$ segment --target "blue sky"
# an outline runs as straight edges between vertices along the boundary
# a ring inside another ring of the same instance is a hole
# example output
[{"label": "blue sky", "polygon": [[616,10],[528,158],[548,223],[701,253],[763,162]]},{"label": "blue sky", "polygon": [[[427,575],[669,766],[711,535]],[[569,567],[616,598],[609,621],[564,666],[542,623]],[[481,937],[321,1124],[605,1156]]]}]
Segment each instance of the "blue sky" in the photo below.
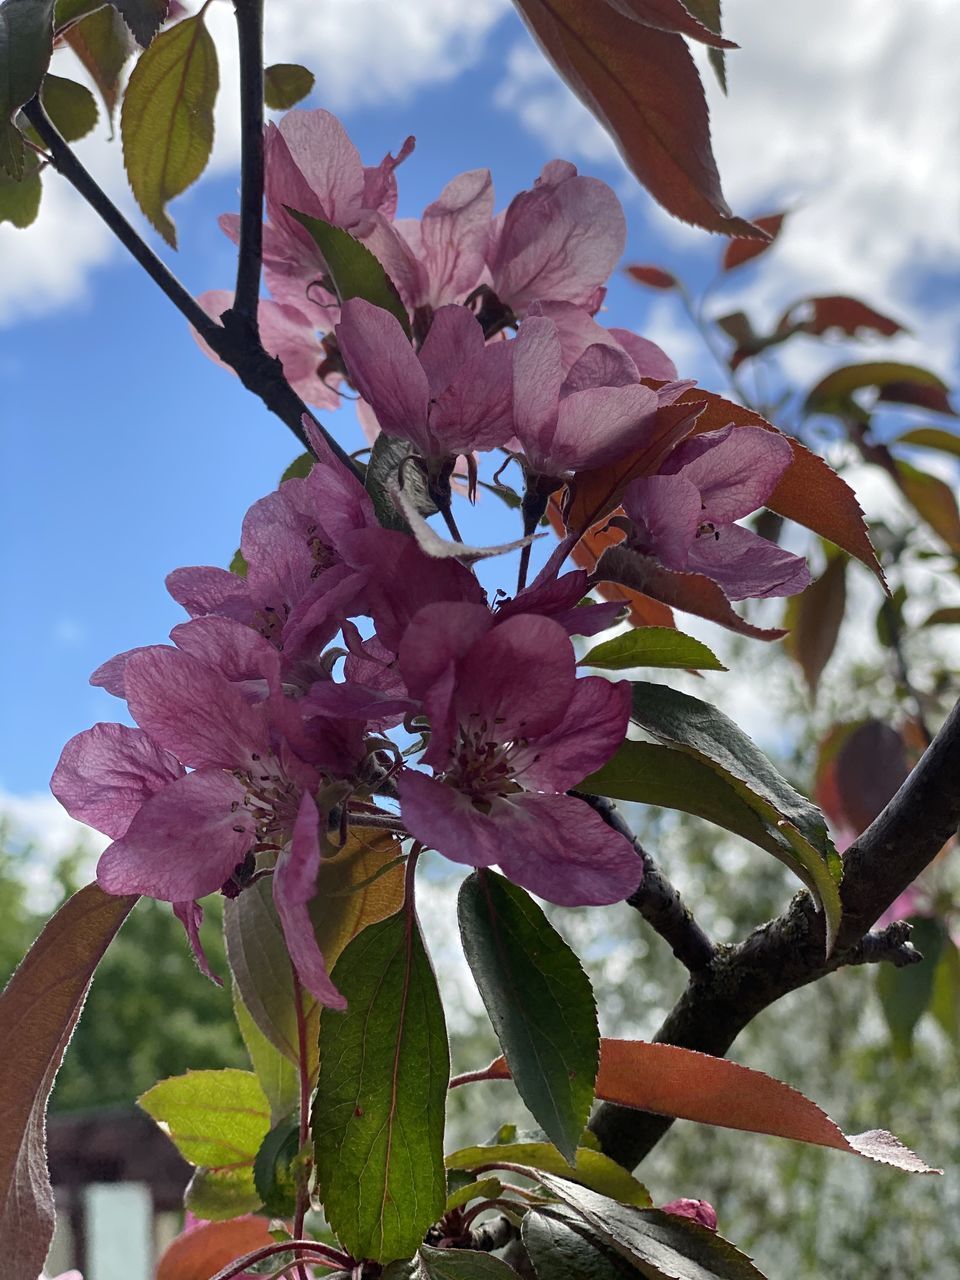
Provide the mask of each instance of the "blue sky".
[{"label": "blue sky", "polygon": [[[91,670],[118,650],[162,640],[182,615],[163,589],[164,573],[183,563],[228,563],[248,504],[268,490],[298,450],[293,437],[231,378],[200,355],[179,315],[51,174],[40,221],[26,234],[0,227],[0,573],[3,585],[0,792],[13,799],[43,792],[64,740],[98,719],[116,718],[115,700],[86,683]],[[916,0],[911,18],[855,0],[838,17],[826,1],[775,7],[762,0],[727,0],[728,23],[745,48],[733,61],[731,99],[714,105],[717,152],[731,203],[748,216],[787,204],[798,210],[790,233],[763,267],[748,268],[729,286],[730,310],[749,297],[763,317],[805,293],[853,291],[916,328],[889,351],[956,377],[960,227],[952,63],[941,53],[960,32],[955,0]],[[273,59],[302,61],[320,73],[310,104],[336,109],[368,163],[415,133],[418,148],[399,172],[402,215],[417,215],[457,171],[489,165],[501,208],[553,155],[564,155],[615,186],[624,201],[631,233],[626,260],[659,262],[698,281],[710,272],[723,243],[670,222],[625,173],[599,129],[562,88],[532,46],[506,0],[463,5],[460,0],[310,2],[274,0],[267,50]],[[192,292],[231,286],[234,249],[216,227],[216,214],[236,207],[229,43],[224,43],[224,99],[218,116],[218,149],[208,177],[171,208],[182,238],[173,266]],[[614,279],[604,321],[633,327],[665,345],[683,373],[722,391],[718,375],[667,299]],[[129,208],[117,151],[100,132],[81,152],[108,189]],[[809,379],[844,356],[798,346],[790,353],[791,373]],[[215,14],[215,30],[229,35],[228,14]],[[342,412],[344,441],[351,441],[351,415]],[[853,358],[870,359],[878,349],[858,347]]]}]

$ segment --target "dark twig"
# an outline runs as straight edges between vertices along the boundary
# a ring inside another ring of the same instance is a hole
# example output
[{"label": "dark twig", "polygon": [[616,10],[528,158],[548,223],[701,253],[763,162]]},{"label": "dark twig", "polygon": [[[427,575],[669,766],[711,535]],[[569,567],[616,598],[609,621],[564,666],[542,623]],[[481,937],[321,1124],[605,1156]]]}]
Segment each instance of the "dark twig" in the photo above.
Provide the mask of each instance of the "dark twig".
[{"label": "dark twig", "polygon": [[[244,386],[259,398],[294,434],[305,448],[310,447],[301,422],[308,408],[286,381],[280,361],[265,351],[250,320],[234,308],[224,313],[219,324],[207,314],[140,236],[76,157],[47,116],[38,99],[34,98],[22,109],[48,149],[50,163],[95,210],[128,251],[216,354],[235,371]],[[338,459],[355,472],[356,466],[336,441],[318,424],[324,439]]]},{"label": "dark twig", "polygon": [[[845,853],[841,895],[844,911],[834,952],[826,959],[824,920],[806,891],[797,895],[781,917],[757,929],[739,946],[717,948],[711,966],[692,975],[689,985],[656,1034],[655,1040],[723,1057],[746,1024],[781,997],[846,965],[884,960],[912,964],[914,950],[897,927],[870,934],[871,925],[935,857],[960,824],[960,702],[889,805]],[[630,1169],[653,1148],[673,1122],[668,1118],[603,1103],[590,1123],[605,1153]]]},{"label": "dark twig", "polygon": [[262,256],[263,230],[264,168],[263,128],[264,124],[263,79],[263,0],[234,0],[238,37],[240,72],[240,108],[242,148],[240,229],[236,285],[233,309],[248,322],[254,334],[259,338],[258,313]]},{"label": "dark twig", "polygon": [[888,962],[900,969],[923,961],[923,957],[910,940],[912,926],[908,920],[899,920],[893,922],[882,930],[870,932],[861,941],[847,956],[844,963],[848,965],[857,965]]},{"label": "dark twig", "polygon": [[599,814],[608,825],[630,840],[643,865],[643,879],[638,889],[627,901],[671,947],[675,956],[693,974],[708,967],[715,957],[716,948],[697,922],[679,893],[632,832],[612,801],[604,797],[582,794],[582,798]]},{"label": "dark twig", "polygon": [[23,107],[23,112],[48,149],[50,165],[68,181],[99,215],[128,251],[204,339],[212,344],[220,327],[204,311],[169,269],[143,240],[76,157],[45,112],[39,100],[35,97]]}]

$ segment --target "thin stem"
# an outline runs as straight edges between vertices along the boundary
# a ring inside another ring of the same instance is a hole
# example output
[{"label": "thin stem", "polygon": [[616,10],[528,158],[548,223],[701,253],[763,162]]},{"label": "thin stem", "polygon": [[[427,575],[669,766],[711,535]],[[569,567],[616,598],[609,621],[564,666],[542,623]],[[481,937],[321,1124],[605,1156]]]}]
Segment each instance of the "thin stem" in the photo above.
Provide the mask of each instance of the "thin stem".
[{"label": "thin stem", "polygon": [[690,295],[681,283],[677,289],[687,316],[734,393],[746,407],[753,408],[752,401],[736,372],[731,368],[724,352],[716,343],[710,323],[702,314],[702,302],[699,311],[694,305]]},{"label": "thin stem", "polygon": [[263,242],[264,156],[263,47],[263,0],[234,0],[238,39],[240,72],[241,162],[241,195],[240,228],[236,284],[233,309],[248,322],[254,335],[259,338],[258,314]]},{"label": "thin stem", "polygon": [[323,1265],[335,1269],[350,1268],[353,1259],[319,1242],[307,1239],[294,1239],[292,1240],[261,1247],[238,1258],[212,1276],[210,1280],[235,1280],[253,1265],[279,1255],[290,1252],[316,1256],[306,1258],[312,1265]]},{"label": "thin stem", "polygon": [[453,1089],[469,1083],[485,1081],[504,1078],[499,1075],[491,1073],[491,1065],[482,1069],[470,1072],[466,1072],[454,1077],[449,1081],[448,1089]]},{"label": "thin stem", "polygon": [[452,507],[449,500],[440,507],[440,511],[451,535],[454,540],[462,544],[463,540],[452,512]]},{"label": "thin stem", "polygon": [[[303,1151],[309,1141],[310,1131],[309,1127],[311,1088],[307,1057],[308,1052],[306,1022],[303,1009],[303,990],[295,968],[291,966],[298,1035],[298,1066],[300,1097],[299,1150]],[[309,1199],[308,1178],[302,1170],[298,1183],[293,1234],[297,1239],[303,1235],[303,1227]],[[302,1260],[297,1267],[298,1280],[308,1280]]]},{"label": "thin stem", "polygon": [[213,345],[221,328],[208,316],[185,288],[140,236],[76,157],[45,112],[39,98],[35,97],[23,107],[23,112],[48,149],[50,163],[78,192],[89,203],[127,250],[202,337]]},{"label": "thin stem", "polygon": [[419,842],[415,842],[407,858],[404,880],[404,907],[411,919],[415,912],[415,875],[417,863],[424,846]]}]

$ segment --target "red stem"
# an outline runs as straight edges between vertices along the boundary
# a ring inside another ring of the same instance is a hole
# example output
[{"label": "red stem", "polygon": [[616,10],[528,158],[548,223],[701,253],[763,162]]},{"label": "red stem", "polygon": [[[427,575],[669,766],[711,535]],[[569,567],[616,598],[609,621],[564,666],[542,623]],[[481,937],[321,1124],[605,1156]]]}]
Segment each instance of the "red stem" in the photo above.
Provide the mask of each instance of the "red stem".
[{"label": "red stem", "polygon": [[230,1263],[214,1275],[210,1280],[234,1280],[252,1265],[290,1251],[317,1255],[308,1259],[313,1266],[318,1264],[328,1266],[332,1269],[343,1269],[352,1266],[352,1259],[318,1242],[306,1239],[296,1239],[289,1241],[273,1244],[248,1253]]},{"label": "red stem", "polygon": [[[298,1066],[300,1089],[300,1109],[299,1148],[301,1152],[307,1144],[310,1134],[309,1130],[311,1086],[308,1064],[307,1031],[303,1007],[303,990],[296,971],[292,966],[292,973],[298,1037]],[[308,1178],[302,1176],[298,1186],[293,1234],[297,1238],[301,1238],[308,1201]],[[308,1280],[304,1266],[300,1260],[297,1272],[298,1280]]]}]

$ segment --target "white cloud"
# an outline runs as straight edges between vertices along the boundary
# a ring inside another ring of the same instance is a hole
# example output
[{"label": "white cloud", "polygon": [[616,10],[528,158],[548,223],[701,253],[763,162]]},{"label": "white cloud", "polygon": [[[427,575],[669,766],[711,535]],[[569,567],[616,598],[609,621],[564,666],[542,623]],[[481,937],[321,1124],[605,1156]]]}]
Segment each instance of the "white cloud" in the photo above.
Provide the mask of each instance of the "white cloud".
[{"label": "white cloud", "polygon": [[[338,111],[408,99],[420,87],[449,80],[479,58],[487,34],[509,7],[509,0],[419,0],[414,4],[380,0],[284,0],[283,5],[267,5],[265,41],[267,61],[301,61],[317,74],[317,102]],[[67,184],[52,174],[46,178],[42,206],[38,221],[26,232],[0,225],[0,327],[84,300],[92,272],[122,251],[107,230]],[[226,6],[213,6],[208,12],[208,26],[217,41],[222,83],[216,114],[216,138],[209,173],[224,172],[236,165],[239,153],[236,36],[232,14]],[[78,153],[110,195],[128,212],[133,206],[122,169],[119,140],[109,143],[103,130],[79,145]],[[87,79],[69,53],[57,58],[57,72]],[[399,121],[395,138],[384,139],[384,150],[401,142],[406,132]],[[142,227],[142,217],[133,212],[134,223]]]},{"label": "white cloud", "polygon": [[24,794],[11,793],[0,788],[0,818],[7,828],[6,839],[10,851],[24,851],[23,873],[29,892],[31,906],[39,910],[49,909],[58,896],[51,879],[52,869],[61,857],[79,848],[83,849],[86,859],[82,870],[92,878],[97,855],[110,843],[108,838],[70,817],[55,798],[47,792]]},{"label": "white cloud", "polygon": [[[956,359],[956,312],[937,311],[922,294],[925,274],[960,272],[960,169],[955,162],[960,138],[960,103],[950,51],[960,42],[960,7],[952,0],[915,0],[909,5],[877,5],[874,0],[808,0],[802,5],[771,4],[769,0],[730,0],[725,9],[728,34],[742,46],[729,56],[730,94],[725,100],[705,68],[713,119],[714,146],[726,194],[737,212],[751,214],[789,207],[795,211],[787,232],[761,272],[744,278],[752,307],[769,315],[802,294],[853,292],[923,328],[922,340],[903,338],[887,349],[901,358],[925,359],[947,372]],[[512,109],[549,152],[592,161],[605,156],[598,127],[527,43],[514,50],[496,101]],[[652,208],[651,217],[657,232],[678,246],[702,246],[704,236]],[[797,343],[788,356],[804,373],[820,359]]]}]

